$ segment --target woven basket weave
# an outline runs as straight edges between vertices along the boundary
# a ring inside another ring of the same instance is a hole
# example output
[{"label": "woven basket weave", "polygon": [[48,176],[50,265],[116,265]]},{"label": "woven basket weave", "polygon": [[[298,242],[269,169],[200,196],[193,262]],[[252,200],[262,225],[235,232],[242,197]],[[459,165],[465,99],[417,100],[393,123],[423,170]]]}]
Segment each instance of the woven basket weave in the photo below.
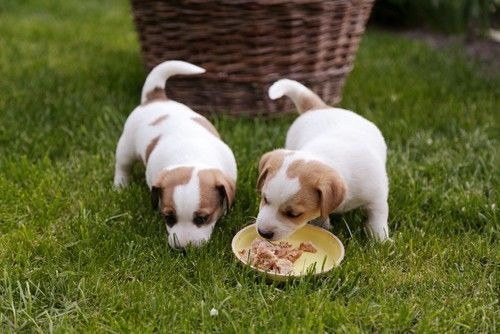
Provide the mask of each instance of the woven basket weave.
[{"label": "woven basket weave", "polygon": [[267,96],[267,89],[275,80],[286,77],[300,81],[317,93],[329,104],[334,105],[340,101],[341,93],[347,74],[351,71],[356,52],[372,7],[374,0],[212,0],[132,0],[134,19],[139,35],[145,65],[148,70],[165,60],[184,60],[205,68],[207,72],[203,75],[186,77],[178,76],[169,79],[167,94],[172,99],[185,103],[197,111],[206,113],[219,112],[237,115],[258,115],[296,110],[287,98],[272,102]]}]

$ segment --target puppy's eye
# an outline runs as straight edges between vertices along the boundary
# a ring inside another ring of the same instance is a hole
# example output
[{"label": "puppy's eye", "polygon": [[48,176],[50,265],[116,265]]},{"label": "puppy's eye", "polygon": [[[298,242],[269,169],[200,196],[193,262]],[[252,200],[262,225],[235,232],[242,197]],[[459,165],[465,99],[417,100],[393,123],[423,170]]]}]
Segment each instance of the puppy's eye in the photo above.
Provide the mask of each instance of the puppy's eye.
[{"label": "puppy's eye", "polygon": [[290,210],[289,210],[285,212],[285,215],[290,218],[296,218],[302,215],[304,213],[296,213]]},{"label": "puppy's eye", "polygon": [[177,218],[175,214],[173,213],[169,213],[164,216],[165,221],[168,226],[171,227],[176,223],[177,223]]},{"label": "puppy's eye", "polygon": [[195,216],[193,220],[193,222],[196,226],[200,226],[206,224],[209,218],[209,216],[207,215],[203,216]]}]

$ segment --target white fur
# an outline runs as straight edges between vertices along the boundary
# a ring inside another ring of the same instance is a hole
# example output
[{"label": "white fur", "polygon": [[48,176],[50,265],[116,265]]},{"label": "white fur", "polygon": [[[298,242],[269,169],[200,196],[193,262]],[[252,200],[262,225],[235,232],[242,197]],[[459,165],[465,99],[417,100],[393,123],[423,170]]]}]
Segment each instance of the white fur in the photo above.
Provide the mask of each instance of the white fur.
[{"label": "white fur", "polygon": [[281,222],[281,217],[278,213],[279,206],[286,201],[300,190],[300,183],[298,178],[291,179],[286,175],[288,166],[295,160],[292,156],[286,156],[283,162],[282,168],[280,168],[275,176],[265,183],[262,192],[268,201],[267,205],[261,204],[259,215],[257,219],[257,226],[262,231],[272,231],[276,236],[283,235],[287,235],[293,232],[291,228],[293,225]]},{"label": "white fur", "polygon": [[282,97],[285,95],[292,97],[290,98],[295,98],[301,94],[306,94],[311,91],[306,87],[300,83],[296,81],[287,79],[282,79],[275,82],[269,89],[268,94],[270,98],[274,100]]},{"label": "white fur", "polygon": [[[380,131],[373,123],[350,111],[338,108],[327,108],[307,112],[298,117],[289,129],[286,140],[286,149],[296,151],[293,155],[288,156],[288,160],[310,159],[319,161],[334,169],[341,177],[346,185],[346,194],[344,200],[334,212],[343,212],[360,207],[366,208],[368,215],[367,227],[370,234],[381,241],[389,237],[388,220],[388,180],[386,172],[386,144]],[[265,227],[267,231],[273,230],[276,239],[283,238],[291,233],[279,233],[282,229],[281,224],[276,218],[277,214],[276,210],[286,199],[275,205],[273,210],[267,210],[261,209],[257,218],[257,226]],[[289,80],[280,80],[271,87],[268,95],[272,98],[277,98],[284,95],[289,95],[293,100],[296,89],[306,88],[299,83]],[[286,188],[290,180],[282,170],[286,170],[288,164],[283,164],[280,171],[271,179],[267,183],[267,192]]]},{"label": "white fur", "polygon": [[173,60],[174,61],[167,61],[160,64],[155,67],[146,78],[142,91],[141,98],[141,103],[145,103],[147,93],[157,87],[164,89],[165,88],[166,80],[170,77],[174,75],[188,75],[201,74],[205,72],[205,69],[186,62]]},{"label": "white fur", "polygon": [[195,169],[190,180],[187,184],[175,187],[173,195],[178,222],[170,228],[167,224],[168,238],[168,242],[172,247],[183,248],[190,244],[194,246],[199,246],[208,241],[215,225],[215,222],[198,227],[193,225],[192,221],[194,212],[196,212],[199,206],[200,198],[200,194],[199,179],[198,175],[199,169]]},{"label": "white fur", "polygon": [[[298,178],[292,179],[288,178],[287,173],[287,169],[289,165],[294,161],[293,156],[286,156],[283,162],[283,168],[280,168],[274,178],[270,179],[264,186],[263,191],[266,195],[267,199],[271,202],[278,203],[282,203],[292,196],[300,190],[300,183]],[[287,180],[286,185],[279,182],[283,179]]]},{"label": "white fur", "polygon": [[[114,184],[117,189],[126,186],[129,181],[131,166],[139,157],[145,162],[145,153],[148,145],[156,136],[161,135],[160,139],[149,157],[146,167],[146,178],[147,186],[151,189],[161,171],[184,166],[195,167],[190,182],[185,185],[178,186],[174,191],[174,198],[178,223],[171,228],[166,228],[170,232],[169,243],[174,246],[173,233],[178,240],[177,247],[183,247],[190,243],[196,246],[209,239],[214,225],[198,227],[192,223],[193,214],[198,208],[200,197],[198,171],[204,169],[216,169],[235,180],[237,176],[237,169],[234,156],[230,148],[220,139],[219,139],[191,118],[202,117],[183,104],[169,100],[158,100],[136,107],[126,121],[123,132],[117,145]],[[180,61],[167,61],[155,67],[147,77],[142,94],[143,103],[148,92],[157,87],[164,88],[167,77],[178,74],[193,74],[205,72],[202,68]],[[157,125],[150,124],[163,115],[169,116],[166,120]]]}]

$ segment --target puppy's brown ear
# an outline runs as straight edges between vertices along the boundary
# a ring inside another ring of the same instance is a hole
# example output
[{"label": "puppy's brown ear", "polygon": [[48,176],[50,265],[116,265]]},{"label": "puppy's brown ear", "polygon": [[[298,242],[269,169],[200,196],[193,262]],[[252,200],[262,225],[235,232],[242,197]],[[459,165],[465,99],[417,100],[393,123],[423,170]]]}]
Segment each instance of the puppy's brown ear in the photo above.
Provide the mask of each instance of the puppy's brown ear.
[{"label": "puppy's brown ear", "polygon": [[342,202],[345,196],[346,188],[344,181],[341,178],[336,172],[330,169],[322,172],[318,184],[318,190],[320,201],[320,210],[322,218],[327,218],[329,214],[335,210]]},{"label": "puppy's brown ear", "polygon": [[264,169],[263,171],[259,173],[259,176],[257,182],[257,189],[259,192],[261,191],[266,178],[267,178],[268,170],[269,169]]},{"label": "puppy's brown ear", "polygon": [[215,177],[215,186],[220,195],[222,199],[221,207],[222,207],[224,212],[228,211],[232,206],[234,202],[235,196],[236,187],[235,180],[218,171]]},{"label": "puppy's brown ear", "polygon": [[257,191],[261,191],[264,182],[267,176],[268,170],[268,163],[271,158],[271,154],[274,152],[269,152],[264,154],[261,158],[259,162],[258,171],[259,169],[259,174],[257,182]]},{"label": "puppy's brown ear", "polygon": [[151,203],[154,210],[157,210],[159,207],[159,202],[161,198],[162,194],[162,187],[152,186],[151,193]]},{"label": "puppy's brown ear", "polygon": [[282,164],[287,151],[279,149],[281,150],[275,150],[264,154],[261,158],[259,164],[259,176],[257,182],[257,190],[261,191],[267,177],[276,172]]}]

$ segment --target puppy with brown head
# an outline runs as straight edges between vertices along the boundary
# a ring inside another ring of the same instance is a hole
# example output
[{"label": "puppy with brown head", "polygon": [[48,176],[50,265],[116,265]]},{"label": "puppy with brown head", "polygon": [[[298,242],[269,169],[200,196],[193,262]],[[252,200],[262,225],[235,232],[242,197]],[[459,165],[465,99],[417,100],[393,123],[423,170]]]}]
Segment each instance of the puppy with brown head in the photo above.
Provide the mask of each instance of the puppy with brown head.
[{"label": "puppy with brown head", "polygon": [[359,207],[365,208],[368,212],[367,226],[370,234],[381,240],[388,238],[387,218],[388,214],[387,198],[388,190],[388,183],[385,166],[386,156],[385,142],[378,128],[372,123],[358,115],[346,110],[328,107],[318,96],[296,81],[284,79],[277,82],[270,87],[269,94],[272,99],[286,95],[292,98],[301,115],[292,125],[287,134],[286,149],[280,149],[264,154],[259,163],[259,174],[257,186],[261,194],[261,202],[256,224],[260,235],[271,240],[277,240],[285,238],[310,221],[319,219],[325,227],[329,228],[329,215],[333,212],[342,212]]},{"label": "puppy with brown head", "polygon": [[204,73],[203,69],[185,62],[169,61],[156,66],[147,77],[142,94],[142,104],[134,110],[128,118],[117,147],[114,185],[119,188],[127,185],[132,164],[137,159],[142,160],[146,167],[146,181],[151,190],[151,199],[153,207],[159,210],[163,218],[168,234],[168,242],[172,247],[183,248],[188,245],[199,246],[209,240],[216,222],[233,203],[235,195],[236,173],[236,163],[231,149],[223,142],[214,126],[205,118],[184,105],[168,99],[165,94],[165,82],[168,77],[177,74],[189,74]]},{"label": "puppy with brown head", "polygon": [[234,200],[235,190],[235,181],[217,169],[203,169],[192,167],[176,167],[161,172],[152,188],[151,197],[153,207],[159,210],[164,219],[169,236],[169,243],[175,247],[184,247],[189,244],[196,246],[208,241],[216,222],[231,206]]}]

